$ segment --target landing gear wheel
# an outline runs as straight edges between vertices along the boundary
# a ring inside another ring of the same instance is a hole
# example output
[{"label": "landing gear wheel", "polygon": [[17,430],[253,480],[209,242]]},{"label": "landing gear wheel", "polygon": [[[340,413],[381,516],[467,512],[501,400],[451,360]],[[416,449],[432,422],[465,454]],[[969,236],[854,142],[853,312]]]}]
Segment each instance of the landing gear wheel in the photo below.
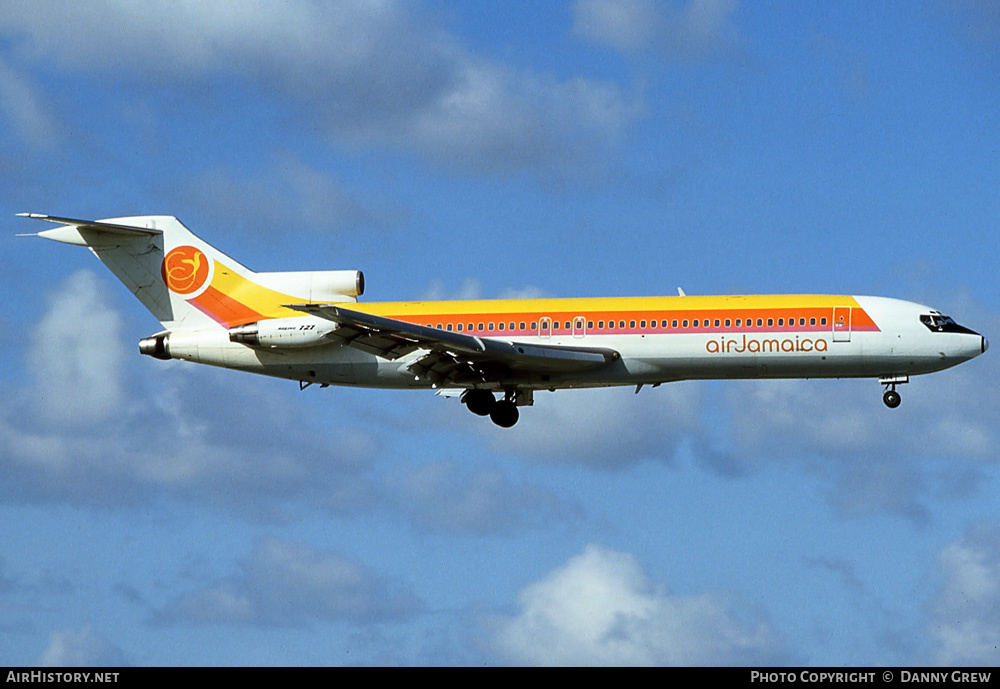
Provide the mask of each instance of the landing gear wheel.
[{"label": "landing gear wheel", "polygon": [[899,406],[901,402],[901,396],[894,390],[888,390],[884,393],[883,400],[887,407],[893,409]]},{"label": "landing gear wheel", "polygon": [[470,411],[480,416],[484,416],[489,415],[496,405],[496,399],[491,391],[486,390],[476,389],[470,389],[463,395],[462,400]]},{"label": "landing gear wheel", "polygon": [[495,403],[490,414],[491,420],[497,425],[504,428],[512,427],[517,421],[519,417],[519,412],[516,405],[512,401],[504,400]]}]

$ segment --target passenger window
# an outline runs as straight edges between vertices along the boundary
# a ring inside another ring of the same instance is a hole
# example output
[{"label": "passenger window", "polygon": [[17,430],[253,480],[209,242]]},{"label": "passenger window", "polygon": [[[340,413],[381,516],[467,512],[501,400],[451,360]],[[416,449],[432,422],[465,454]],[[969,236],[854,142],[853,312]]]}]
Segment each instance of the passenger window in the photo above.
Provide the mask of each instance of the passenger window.
[{"label": "passenger window", "polygon": [[810,325],[816,325],[816,319],[817,318],[814,317],[810,318]]},{"label": "passenger window", "polygon": [[682,321],[683,328],[688,328],[689,326],[689,321],[686,319]]},{"label": "passenger window", "polygon": [[645,320],[641,320],[643,321],[640,321],[640,328],[645,329],[646,327],[647,322]]},{"label": "passenger window", "polygon": [[536,330],[537,328],[537,322],[533,322],[532,321],[530,330]]},{"label": "passenger window", "polygon": [[457,326],[457,330],[460,332],[464,331],[463,330],[463,324],[461,323],[460,322]]},{"label": "passenger window", "polygon": [[720,325],[720,321],[719,319],[715,319],[714,324],[715,327],[719,327]]},{"label": "passenger window", "polygon": [[524,329],[525,331],[525,322],[520,322],[520,326],[519,329],[523,331]]},{"label": "passenger window", "polygon": [[571,324],[570,321],[566,321],[565,324],[565,329],[568,330],[571,328]]},{"label": "passenger window", "polygon": [[608,324],[608,328],[610,329],[614,329],[615,327],[615,322],[613,321],[609,321]]},{"label": "passenger window", "polygon": [[624,329],[625,327],[625,322],[624,320],[620,320],[619,323],[619,328]]},{"label": "passenger window", "polygon": [[514,322],[510,322],[509,325],[509,330],[515,330],[515,324]]},{"label": "passenger window", "polygon": [[502,322],[501,321],[498,325],[498,330],[502,330],[501,331],[505,329],[505,324]]},{"label": "passenger window", "polygon": [[593,329],[594,327],[594,322],[592,321],[587,321],[587,328],[589,329]]},{"label": "passenger window", "polygon": [[774,325],[774,319],[772,318],[768,318],[767,320],[767,324],[770,328],[771,327]]},{"label": "passenger window", "polygon": [[726,319],[725,322],[725,326],[728,327],[726,328],[731,327],[731,319]]},{"label": "passenger window", "polygon": [[479,331],[483,331],[484,329],[484,324],[482,323],[478,323],[477,330]]},{"label": "passenger window", "polygon": [[784,325],[784,320],[783,318],[779,318],[778,321],[778,325],[779,327],[783,327]]},{"label": "passenger window", "polygon": [[823,317],[821,320],[821,325],[826,326],[828,322],[826,317]]},{"label": "passenger window", "polygon": [[447,331],[451,331],[453,330],[453,326],[450,322],[448,325],[447,323]]},{"label": "passenger window", "polygon": [[678,321],[675,319],[674,318],[671,322],[671,327],[673,328],[677,328],[678,324]]},{"label": "passenger window", "polygon": [[736,319],[735,324],[735,325],[737,328],[741,327],[742,323],[742,319]]},{"label": "passenger window", "polygon": [[757,327],[762,327],[763,325],[763,319],[759,318],[757,320]]},{"label": "passenger window", "polygon": [[604,321],[598,321],[598,329],[604,329]]},{"label": "passenger window", "polygon": [[629,326],[631,329],[635,329],[636,325],[636,321],[632,320],[631,319]]},{"label": "passenger window", "polygon": [[488,329],[489,331],[493,331],[494,329],[494,323],[492,322],[491,321],[488,325]]}]

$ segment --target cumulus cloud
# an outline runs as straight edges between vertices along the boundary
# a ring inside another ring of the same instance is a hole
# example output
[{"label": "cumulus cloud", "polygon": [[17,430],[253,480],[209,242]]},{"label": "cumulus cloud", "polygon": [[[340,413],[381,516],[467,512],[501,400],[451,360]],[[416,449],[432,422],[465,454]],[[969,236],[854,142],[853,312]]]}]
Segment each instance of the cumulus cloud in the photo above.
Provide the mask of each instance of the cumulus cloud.
[{"label": "cumulus cloud", "polygon": [[574,32],[583,38],[628,53],[651,51],[677,60],[700,60],[723,51],[736,44],[739,35],[731,18],[738,8],[737,0],[687,0],[683,2],[655,3],[648,0],[579,0],[574,6]]},{"label": "cumulus cloud", "polygon": [[109,306],[108,295],[93,272],[79,271],[68,278],[49,301],[49,308],[33,333],[29,369],[36,382],[34,403],[39,417],[59,426],[93,423],[107,418],[120,406],[123,394],[120,376],[120,363],[124,357],[124,348],[121,336],[121,320],[117,312]]},{"label": "cumulus cloud", "polygon": [[387,580],[335,552],[314,550],[298,543],[274,539],[265,539],[257,544],[249,557],[239,564],[238,574],[181,597],[158,614],[160,621],[213,624],[294,625],[344,619],[361,625],[407,618],[422,607],[417,598],[398,582]]},{"label": "cumulus cloud", "polygon": [[282,396],[268,393],[269,380],[177,362],[164,363],[141,358],[123,341],[119,317],[92,272],[86,271],[71,276],[53,292],[51,303],[32,334],[28,356],[34,376],[0,406],[0,493],[15,500],[53,500],[106,505],[136,505],[154,496],[187,498],[257,516],[272,515],[291,496],[337,513],[366,509],[375,488],[369,471],[378,446],[373,434],[357,423],[320,432],[306,414]]},{"label": "cumulus cloud", "polygon": [[47,147],[55,144],[58,128],[56,122],[49,113],[39,87],[31,82],[24,74],[15,69],[0,55],[0,117],[4,120],[19,134],[22,139],[38,147]]},{"label": "cumulus cloud", "polygon": [[494,639],[496,651],[518,663],[549,665],[717,665],[776,662],[783,651],[768,623],[735,609],[722,598],[708,594],[677,596],[651,581],[634,556],[592,545],[541,580],[524,588],[518,596],[518,614],[499,621]]},{"label": "cumulus cloud", "polygon": [[899,388],[904,400],[900,409],[888,410],[881,404],[881,388],[873,381],[769,381],[730,383],[724,397],[731,421],[731,472],[751,470],[754,463],[773,461],[788,463],[829,479],[832,503],[848,513],[861,514],[887,510],[917,518],[925,516],[928,499],[961,497],[978,488],[972,477],[999,462],[997,429],[991,412],[1000,402],[1000,367],[988,356],[947,371],[913,378],[910,384]]},{"label": "cumulus cloud", "polygon": [[948,544],[938,552],[938,566],[944,582],[931,607],[929,634],[938,643],[934,661],[944,666],[963,665],[997,666],[1000,662],[1000,650],[997,643],[1000,638],[1000,527],[984,526],[974,530],[963,539]]},{"label": "cumulus cloud", "polygon": [[37,665],[45,667],[114,667],[126,665],[123,652],[87,625],[80,629],[61,629],[53,631],[50,635],[48,644],[38,660]]},{"label": "cumulus cloud", "polygon": [[535,406],[524,409],[515,429],[499,429],[489,425],[482,426],[497,450],[525,455],[542,461],[581,464],[608,469],[628,467],[647,459],[671,460],[683,441],[701,432],[701,387],[698,383],[684,382],[664,385],[658,388],[645,388],[637,395],[633,388],[545,391],[535,393]]},{"label": "cumulus cloud", "polygon": [[142,3],[107,0],[101,3],[67,4],[55,13],[28,1],[7,4],[0,26],[25,58],[75,72],[116,74],[191,88],[217,79],[247,83],[304,110],[306,121],[340,144],[388,146],[418,153],[447,164],[482,172],[504,173],[527,167],[570,172],[595,161],[595,152],[607,152],[624,127],[642,113],[641,105],[612,84],[577,77],[562,81],[536,74],[518,72],[473,54],[408,3],[347,1],[334,5],[304,2],[274,3],[250,0],[236,7],[195,2]]}]

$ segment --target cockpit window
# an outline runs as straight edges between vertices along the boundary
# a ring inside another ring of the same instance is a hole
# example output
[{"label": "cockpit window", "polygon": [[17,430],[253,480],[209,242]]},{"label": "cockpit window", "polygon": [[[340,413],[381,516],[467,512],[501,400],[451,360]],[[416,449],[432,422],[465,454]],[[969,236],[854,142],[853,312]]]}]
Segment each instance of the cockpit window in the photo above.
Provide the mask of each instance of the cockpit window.
[{"label": "cockpit window", "polygon": [[945,315],[934,313],[929,314],[924,314],[920,316],[921,322],[930,330],[934,332],[945,332],[956,333],[977,334],[970,330],[960,325],[950,317]]}]

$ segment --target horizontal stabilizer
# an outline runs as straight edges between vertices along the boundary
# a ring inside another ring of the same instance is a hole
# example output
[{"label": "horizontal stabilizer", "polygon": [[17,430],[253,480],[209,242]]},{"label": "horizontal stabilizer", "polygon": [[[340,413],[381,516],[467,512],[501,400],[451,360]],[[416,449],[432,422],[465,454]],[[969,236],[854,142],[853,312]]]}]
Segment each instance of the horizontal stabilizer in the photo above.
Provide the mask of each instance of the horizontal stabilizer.
[{"label": "horizontal stabilizer", "polygon": [[[79,229],[112,234],[138,237],[143,236],[153,236],[162,234],[161,230],[142,227],[138,227],[107,222],[76,219],[33,213],[19,213],[18,216],[42,220]],[[44,232],[38,234],[45,236]]]}]

